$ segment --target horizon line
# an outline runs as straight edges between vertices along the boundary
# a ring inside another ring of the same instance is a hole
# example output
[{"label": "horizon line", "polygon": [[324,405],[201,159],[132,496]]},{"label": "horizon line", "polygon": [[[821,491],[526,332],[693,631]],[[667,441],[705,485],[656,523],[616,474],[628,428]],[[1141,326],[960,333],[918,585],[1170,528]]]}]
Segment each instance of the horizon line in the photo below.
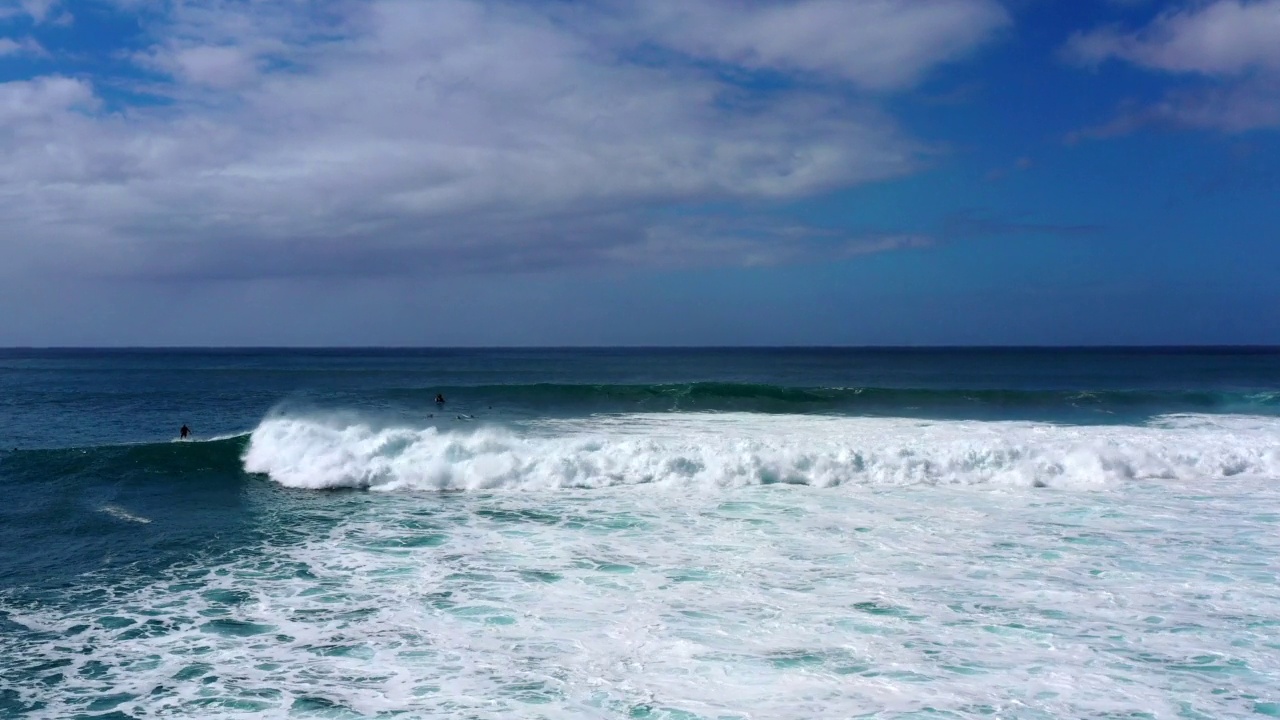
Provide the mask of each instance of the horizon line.
[{"label": "horizon line", "polygon": [[1280,344],[1246,344],[1194,343],[1190,344],[924,344],[914,345],[880,344],[858,345],[853,344],[725,345],[650,345],[634,344],[612,345],[315,345],[22,345],[0,346],[0,351],[68,351],[83,350],[106,351],[269,351],[346,350],[350,351],[373,350],[595,350],[1280,350]]}]

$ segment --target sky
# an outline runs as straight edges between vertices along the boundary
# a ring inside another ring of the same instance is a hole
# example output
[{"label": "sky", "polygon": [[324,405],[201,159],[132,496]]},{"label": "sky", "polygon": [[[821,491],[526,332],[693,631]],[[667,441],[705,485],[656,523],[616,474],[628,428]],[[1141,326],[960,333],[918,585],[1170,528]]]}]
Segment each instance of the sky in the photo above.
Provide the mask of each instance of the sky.
[{"label": "sky", "polygon": [[143,0],[0,0],[0,346],[1024,345],[1280,344],[1280,0]]}]

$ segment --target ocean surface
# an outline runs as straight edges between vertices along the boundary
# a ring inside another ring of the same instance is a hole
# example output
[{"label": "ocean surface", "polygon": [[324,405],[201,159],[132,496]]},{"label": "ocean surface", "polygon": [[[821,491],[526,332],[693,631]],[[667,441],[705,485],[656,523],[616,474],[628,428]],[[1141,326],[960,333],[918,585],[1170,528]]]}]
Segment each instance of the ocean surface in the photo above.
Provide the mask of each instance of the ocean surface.
[{"label": "ocean surface", "polygon": [[[730,350],[0,350],[0,718],[730,718],[1224,718],[1280,715],[1280,350]],[[184,422],[195,439],[176,441]]]}]

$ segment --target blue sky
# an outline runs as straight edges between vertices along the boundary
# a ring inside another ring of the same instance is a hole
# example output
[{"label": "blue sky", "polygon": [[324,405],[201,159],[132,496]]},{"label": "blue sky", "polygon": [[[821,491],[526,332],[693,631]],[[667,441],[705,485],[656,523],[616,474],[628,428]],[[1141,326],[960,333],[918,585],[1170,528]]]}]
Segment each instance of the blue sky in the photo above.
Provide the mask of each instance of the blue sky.
[{"label": "blue sky", "polygon": [[0,345],[1121,344],[1280,344],[1280,0],[367,0],[181,0],[0,0]]}]

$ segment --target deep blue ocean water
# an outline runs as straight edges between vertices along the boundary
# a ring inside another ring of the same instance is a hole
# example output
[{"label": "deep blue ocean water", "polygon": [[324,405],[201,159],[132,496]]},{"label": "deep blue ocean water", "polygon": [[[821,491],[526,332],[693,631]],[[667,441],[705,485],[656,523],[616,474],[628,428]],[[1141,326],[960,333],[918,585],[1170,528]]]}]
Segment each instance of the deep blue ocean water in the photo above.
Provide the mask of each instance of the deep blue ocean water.
[{"label": "deep blue ocean water", "polygon": [[[1280,714],[1280,538],[1280,349],[1051,350],[551,349],[545,350],[0,350],[0,717],[980,717],[1215,717]],[[175,442],[184,422],[195,440]]]}]

